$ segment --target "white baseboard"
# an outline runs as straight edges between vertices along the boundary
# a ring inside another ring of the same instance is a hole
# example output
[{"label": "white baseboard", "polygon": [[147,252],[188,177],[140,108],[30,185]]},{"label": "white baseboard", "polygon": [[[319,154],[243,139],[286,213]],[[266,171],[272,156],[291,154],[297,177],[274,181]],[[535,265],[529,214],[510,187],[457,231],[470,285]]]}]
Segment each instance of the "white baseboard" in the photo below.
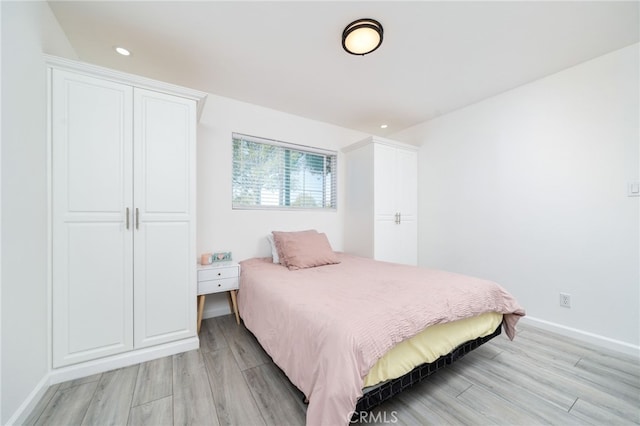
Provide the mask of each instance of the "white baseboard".
[{"label": "white baseboard", "polygon": [[6,425],[21,425],[25,423],[29,415],[33,410],[44,395],[49,387],[49,375],[45,374],[32,391],[23,402],[13,415],[7,422]]},{"label": "white baseboard", "polygon": [[211,318],[226,315],[231,314],[231,311],[228,306],[223,305],[221,306],[214,306],[210,308],[203,311],[203,319]]},{"label": "white baseboard", "polygon": [[592,344],[607,349],[623,353],[637,357],[640,357],[640,346],[634,345],[628,343],[592,333],[558,324],[533,317],[527,315],[520,320],[522,323],[526,324],[549,331],[584,342]]},{"label": "white baseboard", "polygon": [[49,375],[50,379],[49,384],[54,384],[116,369],[187,351],[199,348],[199,340],[197,336],[187,339],[133,351],[77,364],[52,370]]}]

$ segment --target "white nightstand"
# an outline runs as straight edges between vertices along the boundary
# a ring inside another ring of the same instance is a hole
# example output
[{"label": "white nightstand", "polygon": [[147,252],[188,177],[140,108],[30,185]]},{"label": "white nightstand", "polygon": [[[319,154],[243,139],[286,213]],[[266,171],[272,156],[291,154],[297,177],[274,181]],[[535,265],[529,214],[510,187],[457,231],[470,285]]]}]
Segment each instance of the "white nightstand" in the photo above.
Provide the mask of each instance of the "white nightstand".
[{"label": "white nightstand", "polygon": [[236,295],[239,285],[240,265],[235,262],[222,262],[209,265],[200,265],[197,272],[198,288],[198,302],[197,329],[199,333],[206,294],[225,292],[229,292],[230,298],[230,307],[235,315],[237,323],[240,324]]}]

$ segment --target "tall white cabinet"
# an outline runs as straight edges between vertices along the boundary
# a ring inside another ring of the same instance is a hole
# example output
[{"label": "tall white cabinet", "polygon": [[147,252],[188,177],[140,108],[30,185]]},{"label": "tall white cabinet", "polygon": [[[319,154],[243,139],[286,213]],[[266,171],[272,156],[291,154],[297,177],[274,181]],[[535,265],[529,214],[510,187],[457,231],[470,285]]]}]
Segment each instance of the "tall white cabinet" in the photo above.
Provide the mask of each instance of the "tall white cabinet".
[{"label": "tall white cabinet", "polygon": [[417,147],[377,137],[371,137],[344,148],[346,164],[345,239],[344,244],[346,252],[385,261],[415,265],[417,260]]},{"label": "tall white cabinet", "polygon": [[154,347],[164,355],[196,346],[195,163],[197,107],[203,104],[206,94],[90,65],[47,56],[50,87],[50,154],[52,362],[54,368],[100,359],[106,362],[116,354],[122,364],[123,354],[152,359]]}]

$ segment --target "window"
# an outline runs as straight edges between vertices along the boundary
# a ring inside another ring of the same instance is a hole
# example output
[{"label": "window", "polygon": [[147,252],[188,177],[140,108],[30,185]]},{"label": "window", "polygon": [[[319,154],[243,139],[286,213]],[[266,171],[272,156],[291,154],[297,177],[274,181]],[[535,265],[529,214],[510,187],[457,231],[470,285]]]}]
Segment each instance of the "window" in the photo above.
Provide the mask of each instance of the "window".
[{"label": "window", "polygon": [[330,151],[233,133],[233,174],[232,193],[234,209],[258,208],[325,209],[336,209],[336,177],[337,155],[335,151]]}]

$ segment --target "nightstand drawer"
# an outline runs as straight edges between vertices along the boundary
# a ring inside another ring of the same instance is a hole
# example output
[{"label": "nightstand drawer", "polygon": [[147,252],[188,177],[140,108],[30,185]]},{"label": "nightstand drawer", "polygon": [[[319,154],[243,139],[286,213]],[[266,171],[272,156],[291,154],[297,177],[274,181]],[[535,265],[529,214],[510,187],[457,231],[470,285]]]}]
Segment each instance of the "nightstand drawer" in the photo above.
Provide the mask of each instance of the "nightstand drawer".
[{"label": "nightstand drawer", "polygon": [[230,266],[228,267],[222,267],[210,268],[202,269],[198,270],[198,281],[203,281],[220,279],[233,278],[238,278],[238,266]]},{"label": "nightstand drawer", "polygon": [[220,292],[238,289],[238,277],[236,276],[232,278],[217,279],[213,280],[201,281],[198,282],[198,294],[207,294]]}]

